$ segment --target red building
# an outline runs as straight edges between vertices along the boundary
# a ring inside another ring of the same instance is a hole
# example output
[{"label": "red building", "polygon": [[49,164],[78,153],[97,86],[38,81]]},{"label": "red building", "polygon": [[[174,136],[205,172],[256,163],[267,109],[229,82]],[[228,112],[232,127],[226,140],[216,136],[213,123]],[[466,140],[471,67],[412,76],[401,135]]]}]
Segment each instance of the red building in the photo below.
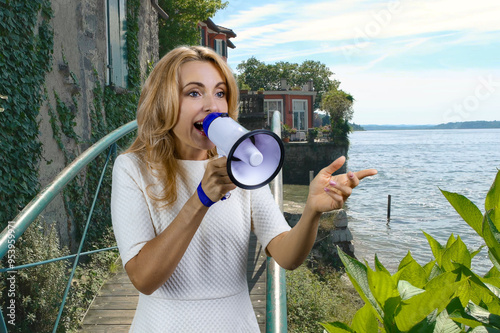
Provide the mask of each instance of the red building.
[{"label": "red building", "polygon": [[227,61],[228,55],[227,49],[230,48],[234,49],[235,45],[230,41],[230,38],[235,38],[236,34],[230,29],[216,25],[210,18],[206,20],[198,23],[198,29],[200,33],[200,45],[209,47],[213,49],[222,57]]},{"label": "red building", "polygon": [[304,88],[300,90],[264,91],[264,111],[267,115],[268,121],[272,117],[271,113],[274,111],[280,111],[282,115],[282,122],[292,128],[296,128],[299,132],[307,132],[307,129],[314,127],[313,124],[313,107],[316,95],[316,91],[308,90],[308,88]]}]

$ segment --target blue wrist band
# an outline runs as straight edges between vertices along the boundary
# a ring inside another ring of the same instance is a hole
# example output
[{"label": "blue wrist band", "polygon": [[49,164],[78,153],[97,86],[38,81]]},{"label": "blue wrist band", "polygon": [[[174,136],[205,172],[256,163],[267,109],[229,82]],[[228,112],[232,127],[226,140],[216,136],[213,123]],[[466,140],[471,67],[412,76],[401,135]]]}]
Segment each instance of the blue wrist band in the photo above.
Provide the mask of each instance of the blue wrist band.
[{"label": "blue wrist band", "polygon": [[215,202],[214,202],[207,196],[203,190],[200,181],[200,183],[197,189],[197,193],[199,198],[201,202],[204,206],[208,207],[212,206]]}]

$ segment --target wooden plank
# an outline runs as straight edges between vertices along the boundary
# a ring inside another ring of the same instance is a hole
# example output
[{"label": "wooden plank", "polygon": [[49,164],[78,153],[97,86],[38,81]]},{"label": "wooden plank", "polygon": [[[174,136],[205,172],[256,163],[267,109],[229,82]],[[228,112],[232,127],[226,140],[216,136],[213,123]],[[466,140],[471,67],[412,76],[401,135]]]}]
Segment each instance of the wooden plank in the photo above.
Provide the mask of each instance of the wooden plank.
[{"label": "wooden plank", "polygon": [[139,296],[97,296],[92,305],[92,310],[108,309],[109,310],[135,310],[138,302]]},{"label": "wooden plank", "polygon": [[248,285],[253,308],[262,333],[266,331],[266,302],[267,298],[266,293],[266,263],[267,257],[259,242],[257,241],[257,237],[252,233],[250,238],[249,249],[249,253],[247,261],[247,273]]},{"label": "wooden plank", "polygon": [[122,310],[118,311],[114,310],[97,310],[89,311],[85,317],[85,321],[84,325],[124,325],[122,324],[131,325],[132,321],[135,314],[135,309],[133,310]]},{"label": "wooden plank", "polygon": [[[87,313],[82,324],[81,332],[96,333],[117,333],[128,332],[134,316],[139,296],[139,293],[132,284],[120,262],[117,274],[102,286],[102,287]],[[247,274],[250,296],[252,303],[261,332],[265,332],[266,322],[266,261],[267,257],[261,246],[258,242],[254,234],[252,234],[249,246],[249,253],[247,263]]]},{"label": "wooden plank", "polygon": [[86,333],[128,333],[130,329],[130,325],[84,325],[81,330],[81,332]]}]

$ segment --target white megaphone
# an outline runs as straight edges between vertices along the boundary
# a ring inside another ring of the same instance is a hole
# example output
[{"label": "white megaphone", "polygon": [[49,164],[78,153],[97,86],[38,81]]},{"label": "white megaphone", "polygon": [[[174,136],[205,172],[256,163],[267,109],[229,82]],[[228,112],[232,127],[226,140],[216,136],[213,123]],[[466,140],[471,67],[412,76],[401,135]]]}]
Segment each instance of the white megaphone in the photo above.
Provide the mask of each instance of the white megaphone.
[{"label": "white megaphone", "polygon": [[209,140],[215,144],[220,154],[227,156],[227,168],[228,174],[233,183],[239,187],[245,189],[257,189],[267,184],[276,177],[282,167],[284,160],[284,147],[280,138],[273,132],[266,130],[259,130],[249,131],[235,121],[226,113],[211,113],[203,120],[203,129]]}]

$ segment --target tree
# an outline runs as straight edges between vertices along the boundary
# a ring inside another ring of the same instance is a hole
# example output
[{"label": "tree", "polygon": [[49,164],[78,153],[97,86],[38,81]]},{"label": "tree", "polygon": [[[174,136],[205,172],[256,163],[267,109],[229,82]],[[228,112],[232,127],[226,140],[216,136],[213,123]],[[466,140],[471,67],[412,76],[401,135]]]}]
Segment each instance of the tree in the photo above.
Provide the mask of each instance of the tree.
[{"label": "tree", "polygon": [[312,80],[314,89],[317,93],[313,110],[320,107],[323,94],[332,89],[337,89],[340,83],[339,81],[330,78],[334,73],[324,64],[318,61],[307,60],[300,64],[281,61],[274,64],[266,64],[253,57],[237,65],[237,69],[240,74],[238,78],[240,84],[245,84],[249,86],[251,90],[257,90],[261,88],[265,90],[281,90],[281,80],[286,79],[288,85],[292,87],[301,87]]},{"label": "tree", "polygon": [[160,57],[176,47],[182,45],[194,45],[199,44],[200,34],[197,28],[197,23],[206,20],[214,15],[217,11],[226,7],[227,3],[220,0],[159,0],[159,4],[169,16],[168,20],[159,17],[159,49]]},{"label": "tree", "polygon": [[351,129],[348,121],[352,119],[353,113],[353,106],[354,100],[353,96],[339,89],[332,89],[323,95],[322,104],[321,102],[322,109],[329,113],[331,122],[331,133],[332,141],[341,144],[348,144],[348,134],[350,133]]},{"label": "tree", "polygon": [[241,73],[238,77],[238,80],[241,85],[245,84],[251,88],[249,89],[256,91],[262,88],[265,90],[272,90],[277,84],[279,80],[278,80],[276,75],[271,68],[264,63],[258,60],[254,57],[250,57],[247,61],[244,61],[237,66],[237,70]]},{"label": "tree", "polygon": [[296,85],[302,86],[312,80],[314,89],[317,93],[315,102],[314,109],[318,109],[320,107],[323,95],[325,93],[333,89],[337,89],[341,83],[339,81],[330,79],[334,74],[326,65],[318,61],[306,60],[298,68],[298,72]]}]

